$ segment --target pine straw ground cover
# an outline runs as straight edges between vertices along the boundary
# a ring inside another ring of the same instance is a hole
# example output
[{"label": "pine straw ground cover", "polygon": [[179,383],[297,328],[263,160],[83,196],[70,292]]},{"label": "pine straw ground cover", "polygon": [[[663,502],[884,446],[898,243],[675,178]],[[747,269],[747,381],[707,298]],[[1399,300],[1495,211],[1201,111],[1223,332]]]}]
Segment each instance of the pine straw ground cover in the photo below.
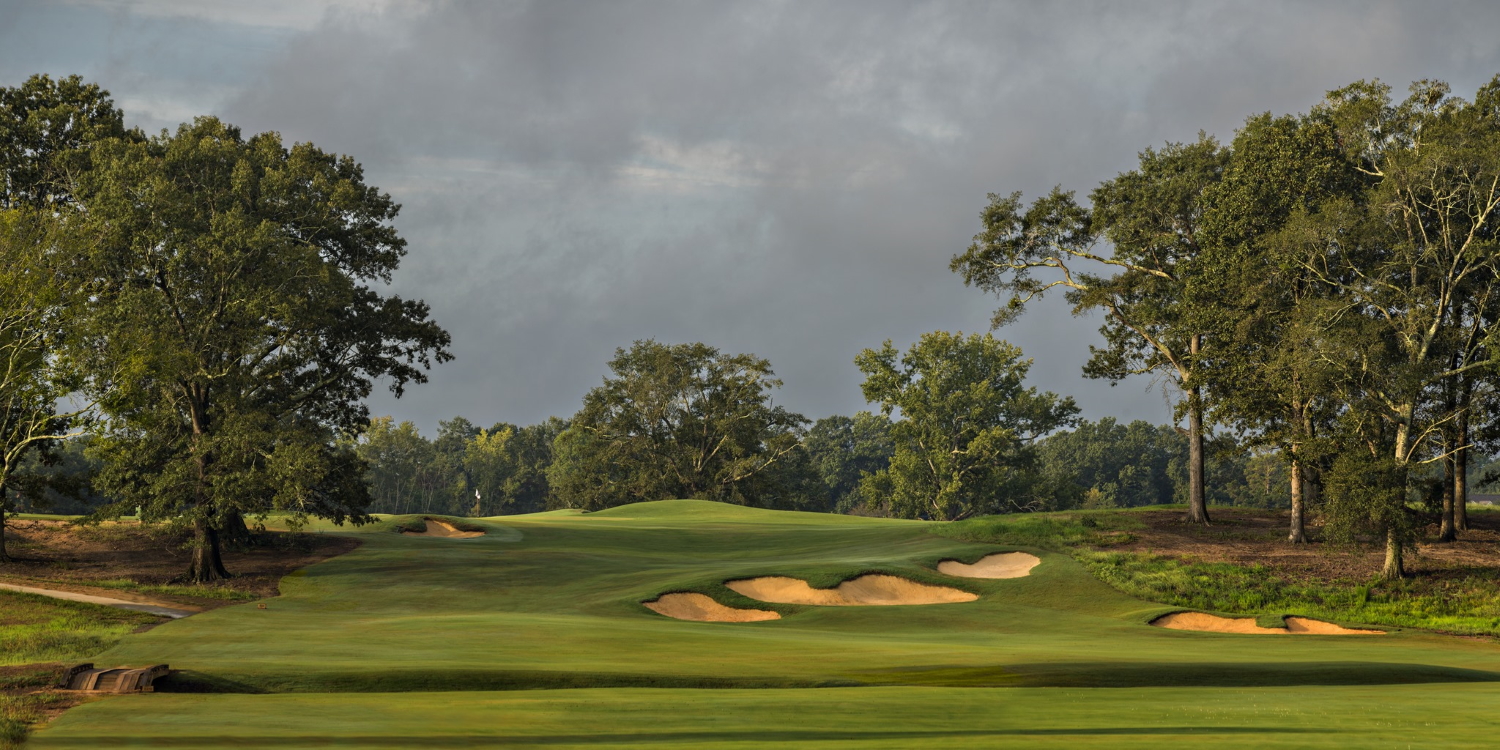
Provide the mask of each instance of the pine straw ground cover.
[{"label": "pine straw ground cover", "polygon": [[1457,544],[1421,543],[1411,566],[1412,576],[1402,581],[1379,581],[1380,551],[1336,547],[1319,542],[1316,526],[1312,530],[1313,544],[1287,545],[1285,512],[1213,508],[1214,523],[1207,528],[1185,523],[1178,508],[1157,508],[980,518],[944,526],[937,533],[971,541],[1030,546],[1069,553],[1102,581],[1131,596],[1170,605],[1233,614],[1297,614],[1332,620],[1418,628],[1463,635],[1500,636],[1500,512],[1470,511],[1471,528]]}]

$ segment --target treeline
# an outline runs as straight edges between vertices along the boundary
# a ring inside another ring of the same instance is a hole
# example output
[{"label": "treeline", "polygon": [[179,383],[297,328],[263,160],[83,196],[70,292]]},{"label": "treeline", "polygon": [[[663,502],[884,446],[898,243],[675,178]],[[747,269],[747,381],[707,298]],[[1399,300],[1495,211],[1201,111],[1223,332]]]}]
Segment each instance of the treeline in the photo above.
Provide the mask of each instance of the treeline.
[{"label": "treeline", "polygon": [[996,325],[1016,319],[1033,299],[1060,288],[1078,312],[1098,311],[1105,321],[1085,373],[1110,380],[1148,372],[1173,385],[1189,427],[1189,518],[1208,523],[1204,428],[1213,421],[1228,426],[1286,461],[1293,509],[1289,540],[1306,541],[1305,520],[1315,505],[1331,538],[1354,542],[1376,537],[1386,545],[1385,577],[1404,576],[1403,557],[1425,524],[1419,509],[1434,466],[1443,542],[1464,530],[1469,454],[1494,440],[1497,369],[1492,324],[1500,310],[1500,81],[1498,76],[1466,101],[1439,81],[1419,81],[1398,101],[1385,83],[1364,81],[1336,90],[1303,115],[1251,117],[1228,146],[1210,137],[1141,152],[1138,168],[1099,184],[1084,205],[1061,187],[1027,205],[1018,193],[992,196],[982,215],[984,229],[951,266],[968,282],[1003,298]]},{"label": "treeline", "polygon": [[[551,492],[548,476],[553,464],[553,442],[568,429],[570,421],[556,418],[529,427],[499,423],[485,431],[461,416],[440,423],[434,439],[425,438],[413,423],[378,416],[359,439],[354,450],[367,463],[373,513],[419,513],[480,516],[528,513],[565,508],[603,508],[610,503],[596,498]],[[1124,425],[1106,417],[1096,422],[1085,421],[1036,441],[1030,505],[994,510],[1051,510],[1123,508],[1186,502],[1188,488],[1187,437],[1176,427],[1137,421]],[[851,416],[836,415],[818,419],[799,434],[798,457],[788,462],[788,485],[800,492],[741,496],[739,502],[763,507],[882,516],[898,514],[888,498],[864,481],[889,469],[896,451],[890,418],[863,410]],[[1260,508],[1287,508],[1291,502],[1285,461],[1273,453],[1249,450],[1231,440],[1213,439],[1207,456],[1212,504]],[[682,495],[663,486],[650,499],[669,499]],[[560,475],[577,469],[558,468]]]}]

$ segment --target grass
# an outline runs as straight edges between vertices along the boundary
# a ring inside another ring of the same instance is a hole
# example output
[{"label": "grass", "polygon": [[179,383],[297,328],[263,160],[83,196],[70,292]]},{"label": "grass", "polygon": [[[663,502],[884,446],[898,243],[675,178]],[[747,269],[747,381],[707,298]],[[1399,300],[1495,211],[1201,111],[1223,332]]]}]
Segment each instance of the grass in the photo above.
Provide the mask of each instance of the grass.
[{"label": "grass", "polygon": [[[898,748],[915,747],[1153,747],[1172,742],[1229,747],[1485,747],[1494,731],[1482,707],[1500,698],[1500,645],[1400,629],[1383,636],[1253,636],[1170,631],[1145,624],[1169,608],[1100,581],[1095,571],[1128,565],[1074,554],[1132,533],[1128,513],[981,519],[952,525],[768,511],[693,501],[670,501],[586,514],[556,513],[468,520],[488,534],[463,540],[405,537],[389,531],[412,517],[390,517],[359,529],[317,530],[362,535],[360,549],[290,575],[264,610],[244,605],[219,608],[129,637],[93,659],[102,666],[166,662],[183,671],[161,689],[197,691],[109,698],[74,708],[36,735],[28,747],[277,747],[591,747],[610,746]],[[874,570],[976,591],[977,602],[910,607],[814,607],[752,603],[723,587],[725,580],[768,574],[798,576],[824,586]],[[737,624],[680,622],[654,614],[639,603],[668,591],[700,591],[731,605],[777,608],[782,620]],[[993,581],[948,578],[935,572],[936,562],[1011,549],[1031,550],[1043,560],[1027,578]],[[1157,581],[1145,594],[1171,590],[1182,581],[1155,569],[1126,570],[1129,581]]]},{"label": "grass", "polygon": [[101,580],[81,580],[76,583],[93,587],[128,591],[149,594],[156,594],[203,598],[231,601],[246,601],[261,598],[257,593],[237,590],[223,586],[166,584],[160,585],[141,584],[131,579],[105,579]]},{"label": "grass", "polygon": [[54,599],[32,594],[0,590],[0,666],[81,658],[108,649],[126,635],[145,625],[161,622],[162,618],[148,614],[84,603]]}]

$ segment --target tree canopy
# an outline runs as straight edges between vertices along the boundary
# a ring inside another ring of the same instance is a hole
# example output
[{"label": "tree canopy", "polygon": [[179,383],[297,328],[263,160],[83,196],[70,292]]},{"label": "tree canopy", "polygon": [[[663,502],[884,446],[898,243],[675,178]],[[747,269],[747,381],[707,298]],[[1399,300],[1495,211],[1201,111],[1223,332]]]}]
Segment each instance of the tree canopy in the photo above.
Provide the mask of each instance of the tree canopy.
[{"label": "tree canopy", "polygon": [[895,449],[889,467],[862,479],[862,491],[869,497],[888,497],[893,512],[898,516],[950,520],[977,514],[1035,509],[1037,483],[1035,439],[1071,422],[1078,410],[1073,400],[1022,385],[1032,361],[1022,359],[1021,349],[988,335],[968,335],[936,332],[923,335],[903,357],[888,340],[880,350],[866,349],[854,361],[866,378],[861,388],[867,400],[879,404],[887,418],[899,413],[890,430]]},{"label": "tree canopy", "polygon": [[406,384],[425,382],[424,368],[448,359],[448,335],[429,319],[426,304],[380,294],[370,283],[389,281],[406,247],[390,223],[399,208],[388,196],[364,184],[360,165],[302,142],[287,149],[274,132],[243,138],[238,129],[213,118],[200,119],[146,140],[112,138],[93,144],[90,168],[76,177],[71,194],[86,208],[72,223],[76,243],[86,251],[76,271],[94,302],[80,324],[73,356],[107,420],[108,430],[95,449],[108,460],[99,482],[116,499],[103,514],[139,507],[144,518],[190,525],[197,543],[190,578],[207,581],[227,574],[218,558],[218,532],[247,514],[279,510],[360,521],[369,500],[358,457],[334,440],[337,432],[361,430],[369,416],[362,402],[379,377],[399,396]]},{"label": "tree canopy", "polygon": [[707,499],[770,507],[800,507],[812,502],[800,439],[806,418],[770,403],[771,391],[780,386],[767,360],[748,354],[728,355],[702,343],[670,345],[646,339],[617,352],[609,367],[613,374],[585,396],[584,405],[556,440],[554,462],[547,472],[555,505],[592,509],[643,501],[677,498]]}]

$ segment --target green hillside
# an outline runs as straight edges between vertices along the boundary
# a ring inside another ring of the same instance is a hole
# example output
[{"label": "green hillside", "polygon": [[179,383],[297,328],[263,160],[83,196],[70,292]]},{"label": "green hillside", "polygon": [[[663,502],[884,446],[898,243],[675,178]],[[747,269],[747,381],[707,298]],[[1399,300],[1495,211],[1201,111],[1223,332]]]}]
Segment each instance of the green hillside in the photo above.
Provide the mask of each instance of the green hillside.
[{"label": "green hillside", "polygon": [[[1492,641],[1397,630],[1381,636],[1254,636],[1169,631],[1146,624],[1169,608],[1128,597],[1105,585],[1067,555],[1032,549],[1043,560],[1028,577],[1006,580],[957,579],[934,571],[941,559],[974,560],[1000,548],[938,536],[924,523],[759,510],[699,501],[669,501],[585,514],[566,513],[470,520],[490,533],[467,540],[403,537],[393,531],[401,516],[353,531],[365,542],[358,550],[293,574],[266,607],[229,606],[133,635],[93,661],[101,665],[166,662],[183,671],[174,688],[201,692],[111,698],[76,707],[33,738],[32,747],[82,747],[110,738],[114,747],[417,747],[526,746],[839,747],[1135,747],[1177,739],[1232,747],[1481,746],[1491,738],[1485,706],[1500,695],[1500,648]],[[826,587],[868,571],[888,573],[979,593],[976,602],[897,607],[817,607],[756,603],[723,587],[724,580],[786,574]],[[681,622],[650,612],[640,602],[670,591],[700,591],[727,605],[777,610],[783,619],[756,623]]]}]

